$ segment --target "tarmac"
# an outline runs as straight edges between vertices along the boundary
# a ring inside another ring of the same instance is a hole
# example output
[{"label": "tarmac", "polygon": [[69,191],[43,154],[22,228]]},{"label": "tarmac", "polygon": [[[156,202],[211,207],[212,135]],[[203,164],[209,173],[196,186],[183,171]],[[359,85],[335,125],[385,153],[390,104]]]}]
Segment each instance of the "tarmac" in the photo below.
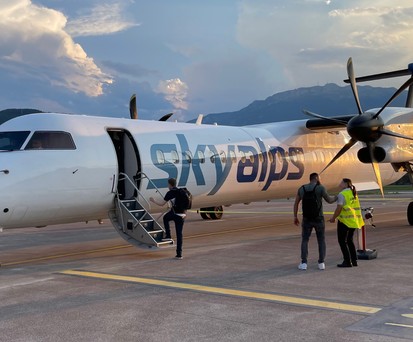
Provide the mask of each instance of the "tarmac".
[{"label": "tarmac", "polygon": [[[317,269],[317,242],[314,232],[310,241],[308,271],[300,271],[297,267],[300,261],[300,228],[292,224],[293,199],[227,207],[221,220],[203,221],[197,213],[189,213],[184,229],[184,260],[176,260],[174,248],[151,251],[127,245],[118,235],[108,220],[77,224],[7,230],[0,233],[0,341],[328,341],[400,341],[413,340],[413,283],[412,278],[413,228],[407,224],[406,209],[413,193],[388,194],[384,200],[376,195],[361,195],[362,207],[374,206],[374,221],[376,228],[367,225],[367,248],[378,250],[378,259],[360,260],[358,267],[342,269],[335,266],[343,260],[337,241],[335,224],[326,223],[327,258],[324,272]],[[335,205],[324,205],[324,212],[332,212]]]}]

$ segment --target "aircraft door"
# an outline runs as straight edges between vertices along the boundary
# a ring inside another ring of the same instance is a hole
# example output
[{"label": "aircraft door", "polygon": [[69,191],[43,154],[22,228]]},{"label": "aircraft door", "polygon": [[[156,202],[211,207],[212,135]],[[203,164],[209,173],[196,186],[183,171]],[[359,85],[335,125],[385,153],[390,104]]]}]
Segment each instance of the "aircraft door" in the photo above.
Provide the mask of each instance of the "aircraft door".
[{"label": "aircraft door", "polygon": [[[108,133],[113,143],[116,153],[118,161],[118,172],[127,174],[132,181],[134,176],[140,171],[140,162],[139,153],[135,141],[129,131],[121,129],[107,129]],[[136,191],[130,183],[126,181],[118,181],[118,190],[120,199],[131,198],[136,195]],[[136,186],[140,189],[140,182],[138,179]]]}]

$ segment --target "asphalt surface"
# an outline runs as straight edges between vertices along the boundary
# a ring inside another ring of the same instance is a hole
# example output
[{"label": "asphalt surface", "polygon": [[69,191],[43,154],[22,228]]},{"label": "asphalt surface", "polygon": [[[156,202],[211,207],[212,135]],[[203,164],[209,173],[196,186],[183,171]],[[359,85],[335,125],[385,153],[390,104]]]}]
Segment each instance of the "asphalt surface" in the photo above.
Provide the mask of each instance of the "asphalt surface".
[{"label": "asphalt surface", "polygon": [[[317,245],[315,235],[310,239],[308,271],[299,271],[300,229],[292,224],[292,200],[227,207],[222,221],[204,221],[196,213],[190,213],[184,228],[184,260],[174,260],[174,248],[155,251],[142,250],[128,245],[120,238],[107,220],[101,225],[96,222],[35,228],[8,230],[0,233],[0,341],[400,341],[413,340],[413,283],[412,279],[413,229],[406,221],[406,208],[413,193],[387,195],[385,200],[372,196],[361,196],[362,207],[375,207],[375,228],[367,227],[367,247],[379,251],[376,260],[360,260],[358,268],[340,269],[335,265],[343,260],[336,239],[335,225],[328,223],[326,232],[327,248],[326,271],[317,270]],[[335,206],[325,205],[324,210],[331,213]]]}]

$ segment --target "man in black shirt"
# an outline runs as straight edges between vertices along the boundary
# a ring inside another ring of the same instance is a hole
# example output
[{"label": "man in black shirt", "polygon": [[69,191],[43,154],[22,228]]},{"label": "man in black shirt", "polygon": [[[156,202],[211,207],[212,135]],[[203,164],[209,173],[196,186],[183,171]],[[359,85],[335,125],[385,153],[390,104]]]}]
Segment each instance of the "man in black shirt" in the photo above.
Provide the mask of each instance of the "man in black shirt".
[{"label": "man in black shirt", "polygon": [[177,242],[176,255],[176,259],[182,259],[183,230],[184,221],[186,217],[186,210],[179,207],[176,202],[180,190],[176,186],[176,179],[170,178],[168,181],[168,186],[169,190],[166,194],[162,203],[154,200],[151,196],[150,201],[160,206],[165,205],[169,200],[172,205],[171,210],[166,213],[163,218],[164,225],[165,229],[165,236],[163,240],[171,240],[171,234],[169,222],[174,221],[175,225]]},{"label": "man in black shirt", "polygon": [[[313,227],[316,233],[318,243],[319,251],[318,267],[321,271],[325,269],[325,265],[324,261],[326,252],[325,235],[325,224],[323,212],[322,199],[331,204],[337,200],[337,196],[330,196],[327,192],[324,186],[321,185],[319,175],[313,172],[310,176],[310,183],[302,186],[298,190],[294,205],[294,224],[298,226],[300,222],[298,218],[298,213],[299,203],[303,200],[303,211],[302,232],[301,255],[301,262],[298,267],[301,270],[307,270],[308,244],[313,229]],[[306,212],[304,205],[305,195],[311,194],[313,193],[315,204],[314,208],[311,208],[313,212]]]}]

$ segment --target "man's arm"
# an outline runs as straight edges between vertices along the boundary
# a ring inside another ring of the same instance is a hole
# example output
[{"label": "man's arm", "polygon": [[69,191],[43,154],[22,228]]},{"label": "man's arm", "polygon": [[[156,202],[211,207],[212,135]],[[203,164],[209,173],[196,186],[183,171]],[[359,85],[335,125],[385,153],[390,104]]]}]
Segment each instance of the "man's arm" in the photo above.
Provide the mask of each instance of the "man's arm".
[{"label": "man's arm", "polygon": [[154,203],[158,205],[159,206],[163,206],[168,202],[164,200],[160,201],[155,200],[153,197],[150,197],[149,200]]},{"label": "man's arm", "polygon": [[298,214],[298,210],[299,204],[301,200],[301,198],[298,193],[295,198],[294,207],[294,224],[298,226],[300,222],[299,223]]},{"label": "man's arm", "polygon": [[327,191],[323,186],[323,191],[322,196],[327,203],[331,204],[337,201],[337,195],[331,196],[327,193]]}]

